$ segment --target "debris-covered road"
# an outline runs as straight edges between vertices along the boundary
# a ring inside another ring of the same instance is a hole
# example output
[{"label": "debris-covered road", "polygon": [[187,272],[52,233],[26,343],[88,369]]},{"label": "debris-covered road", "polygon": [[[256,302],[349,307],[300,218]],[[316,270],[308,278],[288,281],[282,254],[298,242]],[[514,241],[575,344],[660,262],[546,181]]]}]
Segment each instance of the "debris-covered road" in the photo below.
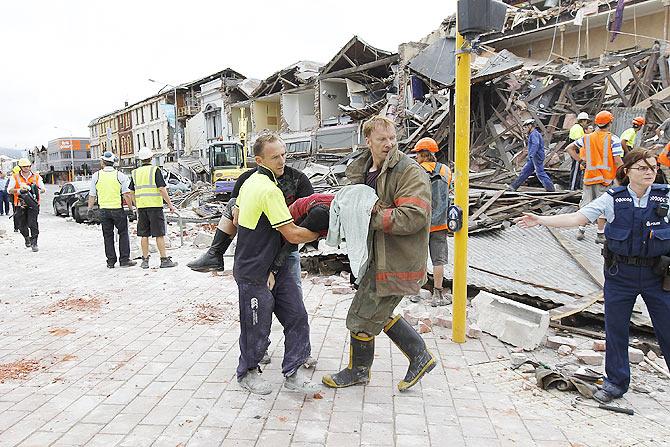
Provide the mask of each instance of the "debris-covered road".
[{"label": "debris-covered road", "polygon": [[[633,407],[634,417],[571,404],[575,394],[539,390],[532,375],[510,369],[511,348],[487,334],[461,345],[450,342],[450,330],[436,324],[449,325],[448,312],[435,312],[430,308],[413,308],[420,315],[428,345],[440,358],[440,365],[410,391],[400,394],[394,386],[405,374],[407,360],[383,335],[379,337],[370,385],[339,390],[324,389],[319,399],[281,390],[282,326],[274,324],[271,349],[272,363],[265,372],[275,386],[275,393],[263,398],[242,391],[233,378],[238,356],[237,293],[232,276],[195,273],[184,267],[196,251],[188,245],[169,252],[181,266],[170,270],[106,269],[100,227],[77,224],[52,215],[46,204],[41,215],[40,253],[25,250],[21,238],[11,232],[0,238],[0,256],[3,262],[0,322],[0,446],[94,445],[161,446],[283,446],[431,445],[658,446],[670,440],[670,392],[667,379],[633,366],[633,387],[621,405]],[[329,280],[308,276],[302,284],[311,321],[313,356],[319,360],[313,375],[336,371],[349,360],[344,319],[352,295],[340,294],[347,282],[337,275]],[[563,357],[554,349],[542,348],[526,355],[549,364],[576,361],[571,355]],[[591,339],[575,338],[576,349],[591,349]],[[7,230],[6,219],[0,225]]]}]

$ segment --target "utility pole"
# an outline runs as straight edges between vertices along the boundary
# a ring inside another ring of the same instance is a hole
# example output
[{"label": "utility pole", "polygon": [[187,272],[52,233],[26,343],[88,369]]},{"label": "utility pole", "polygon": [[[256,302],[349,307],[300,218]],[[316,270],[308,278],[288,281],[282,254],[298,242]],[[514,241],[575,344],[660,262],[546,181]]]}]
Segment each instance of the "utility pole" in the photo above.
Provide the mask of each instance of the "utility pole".
[{"label": "utility pole", "polygon": [[471,54],[479,35],[493,31],[501,31],[504,24],[507,6],[496,0],[458,0],[457,9],[457,29],[455,55],[455,167],[455,202],[448,210],[448,226],[454,233],[453,309],[452,341],[464,344],[466,329],[467,275],[468,259],[467,253],[468,239],[469,195],[470,122],[471,60]]},{"label": "utility pole", "polygon": [[454,237],[453,309],[453,317],[452,338],[455,343],[465,343],[466,323],[467,279],[467,270],[468,262],[467,255],[468,233],[469,195],[470,121],[470,114],[471,46],[460,33],[457,33],[456,42],[455,116],[455,203],[462,211],[462,218],[461,229],[455,232]]}]

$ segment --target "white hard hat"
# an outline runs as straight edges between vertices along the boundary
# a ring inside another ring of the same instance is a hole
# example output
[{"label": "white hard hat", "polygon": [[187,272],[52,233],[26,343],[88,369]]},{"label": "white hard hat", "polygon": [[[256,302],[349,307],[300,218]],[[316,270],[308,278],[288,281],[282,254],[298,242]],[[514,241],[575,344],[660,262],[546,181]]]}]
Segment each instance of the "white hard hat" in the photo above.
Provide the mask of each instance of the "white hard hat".
[{"label": "white hard hat", "polygon": [[103,161],[109,162],[113,163],[116,163],[118,160],[115,154],[110,151],[106,151],[102,154],[101,159]]},{"label": "white hard hat", "polygon": [[138,151],[136,157],[141,160],[145,160],[153,158],[154,154],[152,150],[145,146]]},{"label": "white hard hat", "polygon": [[530,125],[531,125],[535,124],[535,120],[531,118],[529,119],[528,119],[523,122],[523,126]]},{"label": "white hard hat", "polygon": [[577,117],[577,120],[589,120],[589,116],[588,113],[584,112],[580,112]]}]

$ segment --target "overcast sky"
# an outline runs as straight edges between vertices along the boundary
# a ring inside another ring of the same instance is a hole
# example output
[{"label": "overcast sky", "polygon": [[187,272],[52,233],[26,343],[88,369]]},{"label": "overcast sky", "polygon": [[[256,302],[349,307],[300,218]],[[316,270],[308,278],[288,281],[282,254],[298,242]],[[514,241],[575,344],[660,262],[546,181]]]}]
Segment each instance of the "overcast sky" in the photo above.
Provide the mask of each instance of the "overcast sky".
[{"label": "overcast sky", "polygon": [[191,0],[186,1],[120,0],[104,2],[85,0],[4,1],[0,21],[0,40],[2,48],[0,68],[0,147],[20,149],[45,144],[51,139],[67,135],[88,136],[88,123],[95,117],[122,107],[125,101],[132,103],[156,93],[162,86],[148,82],[148,78],[174,84],[197,79],[229,67],[248,77],[263,78],[299,60],[311,60],[325,64],[355,34],[370,44],[385,50],[396,51],[399,43],[418,40],[437,28],[443,19],[455,11],[456,0],[421,0],[405,3],[352,0],[337,0],[330,2],[245,0],[241,1]]}]

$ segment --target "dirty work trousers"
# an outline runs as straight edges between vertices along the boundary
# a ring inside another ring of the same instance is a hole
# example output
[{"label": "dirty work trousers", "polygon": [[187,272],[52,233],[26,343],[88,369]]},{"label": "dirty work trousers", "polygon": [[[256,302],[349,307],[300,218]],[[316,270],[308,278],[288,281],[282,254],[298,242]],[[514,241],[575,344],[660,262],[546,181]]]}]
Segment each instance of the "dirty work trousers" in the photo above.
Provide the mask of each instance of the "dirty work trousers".
[{"label": "dirty work trousers", "polygon": [[292,375],[308,358],[311,350],[308,317],[304,304],[301,290],[295,279],[295,274],[292,270],[292,262],[286,262],[280,269],[276,276],[274,289],[269,291],[266,284],[256,284],[238,280],[240,319],[240,336],[239,341],[240,353],[237,376],[240,380],[249,370],[257,368],[268,347],[273,312],[284,328],[284,355],[282,365],[282,373],[286,376]]},{"label": "dirty work trousers", "polygon": [[118,209],[100,209],[100,217],[105,249],[105,254],[107,259],[107,263],[112,265],[116,263],[117,259],[114,237],[114,229],[118,230],[119,238],[119,255],[118,259],[121,263],[125,263],[129,261],[130,251],[127,216],[123,208]]},{"label": "dirty work trousers", "polygon": [[14,219],[16,226],[24,237],[30,237],[32,241],[37,241],[39,230],[38,221],[39,207],[33,208],[18,206],[15,209]]},{"label": "dirty work trousers", "polygon": [[544,169],[544,165],[545,155],[543,151],[542,152],[529,156],[518,177],[511,185],[512,189],[516,189],[524,183],[533,172],[535,172],[536,176],[546,190],[550,192],[556,191],[551,179]]},{"label": "dirty work trousers", "polygon": [[644,267],[622,264],[618,263],[605,271],[604,297],[605,301],[606,357],[605,368],[607,377],[602,388],[618,398],[627,391],[630,383],[630,371],[628,351],[630,319],[637,296],[641,295],[648,309],[659,345],[667,364],[670,368],[670,292],[662,291],[662,277],[654,274],[651,267]]},{"label": "dirty work trousers", "polygon": [[394,314],[394,310],[404,297],[395,295],[381,297],[376,294],[376,266],[373,260],[371,259],[351,303],[346,320],[346,327],[353,333],[357,334],[362,332],[372,336],[379,335],[385,326]]}]

